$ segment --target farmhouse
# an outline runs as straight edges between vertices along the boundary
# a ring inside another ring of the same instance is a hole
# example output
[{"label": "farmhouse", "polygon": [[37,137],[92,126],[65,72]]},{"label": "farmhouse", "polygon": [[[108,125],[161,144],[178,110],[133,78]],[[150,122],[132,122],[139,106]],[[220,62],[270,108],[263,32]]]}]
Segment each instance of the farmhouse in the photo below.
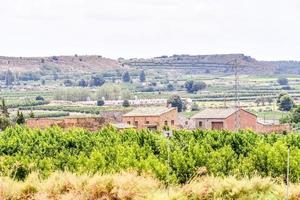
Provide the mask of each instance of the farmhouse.
[{"label": "farmhouse", "polygon": [[224,129],[234,131],[236,126],[236,117],[238,116],[240,120],[239,121],[239,125],[240,129],[249,129],[256,130],[257,116],[247,111],[242,109],[230,108],[221,108],[217,109],[206,109],[193,116],[192,119],[195,125],[195,128],[206,129],[219,129],[217,130]]},{"label": "farmhouse", "polygon": [[206,109],[193,116],[192,119],[195,128],[204,129],[214,129],[219,130],[223,129],[227,130],[234,131],[237,123],[240,130],[241,129],[251,129],[258,132],[264,133],[277,132],[281,132],[289,130],[289,125],[285,124],[264,123],[257,119],[256,115],[243,109],[229,108],[220,108],[218,109]]},{"label": "farmhouse", "polygon": [[137,129],[141,129],[146,128],[153,130],[162,130],[164,126],[168,126],[171,128],[177,128],[178,113],[176,108],[164,107],[141,107],[123,115],[122,119],[123,123],[127,123],[127,124],[135,126]]}]

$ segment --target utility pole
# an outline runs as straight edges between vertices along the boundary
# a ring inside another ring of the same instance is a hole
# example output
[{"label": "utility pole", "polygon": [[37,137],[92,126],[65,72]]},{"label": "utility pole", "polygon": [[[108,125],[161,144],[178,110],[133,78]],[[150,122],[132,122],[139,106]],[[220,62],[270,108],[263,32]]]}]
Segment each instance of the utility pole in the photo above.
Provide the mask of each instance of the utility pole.
[{"label": "utility pole", "polygon": [[286,145],[288,146],[287,163],[287,168],[286,183],[286,200],[290,199],[289,198],[289,179],[290,165],[289,167],[290,163],[290,144]]},{"label": "utility pole", "polygon": [[235,88],[234,86],[235,92],[235,110],[236,108],[235,117],[235,129],[237,132],[240,128],[240,107],[239,90],[239,74],[238,72],[240,64],[238,60],[236,58],[233,62],[233,65],[235,77]]},{"label": "utility pole", "polygon": [[171,165],[170,160],[171,162],[170,153],[170,138],[171,138],[173,134],[172,130],[166,130],[162,133],[164,133],[164,135],[167,139],[167,161],[168,169],[167,180],[168,196],[170,195],[170,182],[171,168],[170,163]]}]

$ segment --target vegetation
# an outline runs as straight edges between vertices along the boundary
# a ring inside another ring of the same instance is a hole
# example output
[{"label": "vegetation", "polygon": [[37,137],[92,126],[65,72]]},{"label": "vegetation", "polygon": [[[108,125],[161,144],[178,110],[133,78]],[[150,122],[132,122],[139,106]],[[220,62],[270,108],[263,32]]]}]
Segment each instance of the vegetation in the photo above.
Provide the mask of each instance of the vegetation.
[{"label": "vegetation", "polygon": [[286,78],[278,78],[277,82],[278,82],[279,85],[288,85],[288,79]]},{"label": "vegetation", "polygon": [[43,97],[39,95],[39,96],[36,97],[36,101],[44,101],[45,100],[44,97]]},{"label": "vegetation", "polygon": [[144,70],[142,70],[139,75],[139,78],[140,82],[145,82],[146,80],[146,75]]},{"label": "vegetation", "polygon": [[101,99],[102,100],[97,100],[97,106],[101,106],[105,105],[105,101]]},{"label": "vegetation", "polygon": [[199,111],[200,109],[198,104],[197,103],[193,103],[191,107],[191,111]]},{"label": "vegetation", "polygon": [[278,98],[277,105],[278,103],[279,110],[284,111],[290,111],[295,105],[294,100],[287,94],[280,94]]},{"label": "vegetation", "polygon": [[121,133],[109,127],[94,133],[80,129],[65,130],[55,127],[43,130],[34,130],[22,127],[8,128],[0,134],[0,153],[1,161],[0,168],[1,176],[9,176],[22,181],[32,172],[38,171],[45,178],[55,171],[68,171],[80,174],[89,173],[113,173],[131,169],[147,173],[152,173],[159,179],[165,182],[180,183],[187,183],[199,169],[206,167],[208,175],[221,176],[252,177],[256,175],[284,180],[286,169],[287,143],[291,145],[291,166],[290,181],[295,182],[300,182],[300,136],[296,134],[286,135],[259,135],[246,130],[236,133],[224,131],[203,131],[199,130],[193,131],[176,131],[170,141],[170,167],[168,163],[168,143],[166,138],[160,133],[145,131],[126,130]]},{"label": "vegetation", "polygon": [[205,82],[200,81],[202,82],[187,81],[184,86],[189,93],[193,93],[206,88],[206,86]]},{"label": "vegetation", "polygon": [[128,71],[127,71],[123,74],[122,78],[123,82],[130,82],[131,80],[131,79],[130,75]]},{"label": "vegetation", "polygon": [[104,76],[98,75],[94,76],[91,77],[90,86],[93,87],[95,86],[96,87],[102,86],[105,82],[104,78],[102,77]]},{"label": "vegetation", "polygon": [[130,107],[130,102],[128,100],[124,100],[122,104],[123,107]]},{"label": "vegetation", "polygon": [[4,130],[11,125],[11,123],[9,119],[1,115],[0,116],[0,131],[3,130]]},{"label": "vegetation", "polygon": [[1,105],[0,110],[1,108],[0,115],[0,131],[3,130],[4,130],[11,125],[10,118],[9,120],[10,112],[9,114],[8,109],[7,107],[4,99],[1,100]]},{"label": "vegetation", "polygon": [[4,99],[2,99],[1,102],[1,116],[8,118],[9,116],[8,107],[7,107]]},{"label": "vegetation", "polygon": [[6,73],[5,78],[5,85],[8,86],[12,85],[14,81],[14,76],[12,72],[13,71],[8,70]]},{"label": "vegetation", "polygon": [[22,112],[19,112],[19,109],[17,112],[16,123],[20,125],[24,124],[25,122],[25,118]]},{"label": "vegetation", "polygon": [[35,118],[35,115],[32,109],[29,114],[29,118],[32,118],[30,119]]},{"label": "vegetation", "polygon": [[[107,175],[96,174],[94,175],[78,175],[66,172],[58,172],[52,173],[50,177],[46,179],[41,179],[37,173],[32,173],[25,181],[21,182],[15,181],[7,177],[0,177],[0,198],[4,200],[13,199],[31,200],[34,199],[43,199],[47,200],[54,199],[63,200],[68,199],[85,200],[96,199],[133,200],[137,199],[160,200],[186,200],[193,199],[197,200],[220,199],[251,199],[264,200],[269,199],[280,200],[285,198],[285,189],[283,184],[275,182],[267,178],[263,178],[255,177],[251,179],[245,179],[239,180],[233,177],[223,178],[204,176],[198,178],[194,178],[190,183],[183,185],[174,185],[169,188],[165,188],[163,184],[158,180],[147,174],[140,175],[133,171]],[[300,185],[290,185],[290,199],[293,200],[299,199],[300,195]]]},{"label": "vegetation", "polygon": [[74,101],[72,102],[79,101],[86,101],[90,95],[90,91],[86,88],[74,88],[70,89],[67,89],[56,91],[54,98],[57,100]]},{"label": "vegetation", "polygon": [[184,111],[185,106],[183,101],[180,96],[176,95],[174,95],[168,99],[168,104],[169,104],[173,107],[177,107],[178,112],[180,112]]}]

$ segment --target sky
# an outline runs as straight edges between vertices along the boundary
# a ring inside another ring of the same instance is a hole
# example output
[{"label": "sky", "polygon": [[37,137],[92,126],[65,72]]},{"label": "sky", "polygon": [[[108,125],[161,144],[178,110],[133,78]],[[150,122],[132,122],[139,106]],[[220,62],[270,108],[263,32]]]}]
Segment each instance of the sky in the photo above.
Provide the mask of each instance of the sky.
[{"label": "sky", "polygon": [[64,55],[100,55],[112,58],[130,58],[149,57],[178,54],[204,54],[243,53],[259,60],[300,60],[300,0],[0,0],[0,56],[41,56]]}]

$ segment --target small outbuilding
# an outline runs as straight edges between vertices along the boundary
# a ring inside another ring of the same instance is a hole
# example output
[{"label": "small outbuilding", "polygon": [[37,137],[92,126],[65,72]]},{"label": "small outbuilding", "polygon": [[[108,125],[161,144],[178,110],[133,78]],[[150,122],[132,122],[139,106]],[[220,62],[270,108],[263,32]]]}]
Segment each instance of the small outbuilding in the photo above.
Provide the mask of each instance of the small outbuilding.
[{"label": "small outbuilding", "polygon": [[236,128],[241,129],[251,129],[254,131],[261,133],[270,133],[272,132],[281,133],[286,131],[290,131],[290,126],[287,124],[265,123],[258,119],[256,115],[248,111],[243,109],[231,108],[219,108],[215,109],[209,108],[211,109],[206,109],[201,111],[192,117],[192,121],[194,128],[205,129],[226,130],[235,131]]}]

